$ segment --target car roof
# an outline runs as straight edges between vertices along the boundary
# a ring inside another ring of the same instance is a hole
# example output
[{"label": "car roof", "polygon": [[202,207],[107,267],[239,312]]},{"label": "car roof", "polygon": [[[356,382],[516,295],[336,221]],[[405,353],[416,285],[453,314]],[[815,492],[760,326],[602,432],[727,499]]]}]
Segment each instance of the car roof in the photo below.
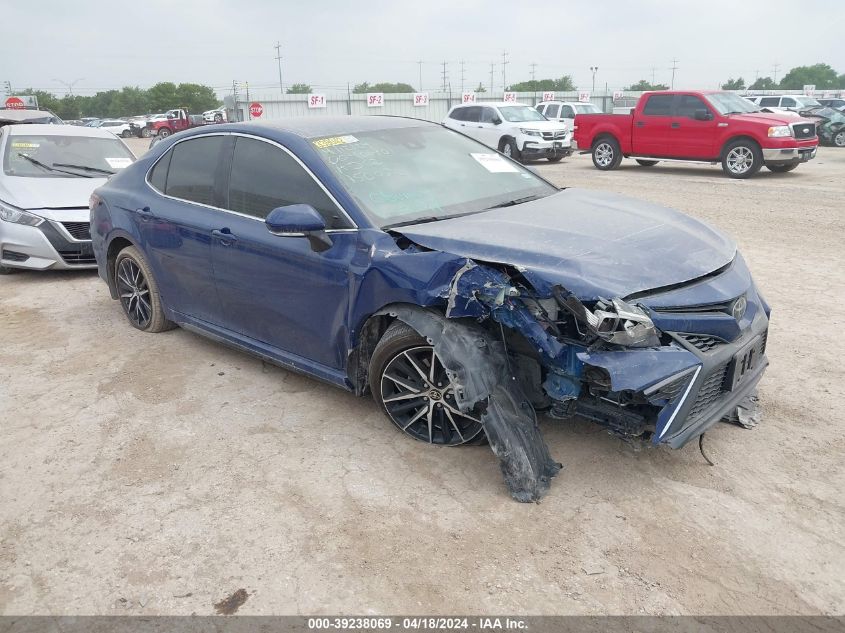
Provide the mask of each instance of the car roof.
[{"label": "car roof", "polygon": [[406,117],[379,115],[341,116],[331,116],[314,115],[293,117],[258,122],[254,120],[250,122],[226,124],[215,126],[215,130],[238,128],[264,129],[269,131],[286,132],[305,138],[312,138],[335,135],[339,135],[398,128],[419,127],[439,127],[439,125],[428,121]]},{"label": "car roof", "polygon": [[484,101],[480,101],[478,102],[459,104],[453,107],[457,108],[459,107],[482,106],[500,107],[513,106],[523,106],[532,107],[520,102],[506,102]]},{"label": "car roof", "polygon": [[541,101],[536,105],[558,104],[574,106],[579,105],[583,106],[584,105],[596,105],[589,102],[568,101],[554,100],[549,101]]},{"label": "car roof", "polygon": [[82,126],[46,124],[28,124],[26,125],[14,125],[8,127],[9,133],[16,136],[25,135],[64,136],[91,137],[95,137],[111,139],[115,139],[115,135],[108,131],[95,128],[90,128]]},{"label": "car roof", "polygon": [[41,119],[55,116],[52,112],[41,110],[19,109],[2,109],[0,112],[0,121],[15,123],[36,119]]}]

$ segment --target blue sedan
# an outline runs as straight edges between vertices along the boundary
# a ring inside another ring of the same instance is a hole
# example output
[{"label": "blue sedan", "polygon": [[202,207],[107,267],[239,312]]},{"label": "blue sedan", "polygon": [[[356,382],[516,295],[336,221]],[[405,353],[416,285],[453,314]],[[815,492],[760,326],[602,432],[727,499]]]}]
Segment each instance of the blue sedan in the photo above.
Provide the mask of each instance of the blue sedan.
[{"label": "blue sedan", "polygon": [[680,447],[722,419],[748,427],[757,423],[756,387],[765,369],[769,310],[733,242],[713,228],[678,212],[609,193],[558,188],[519,164],[456,132],[419,120],[388,117],[307,117],[276,122],[228,124],[188,131],[164,140],[97,190],[91,199],[91,234],[99,272],[132,326],[149,333],[180,326],[361,395],[369,393],[393,424],[410,437],[439,446],[490,442],[513,498],[524,502],[540,499],[559,469],[538,429],[536,411],[558,418],[586,417],[628,441]]}]

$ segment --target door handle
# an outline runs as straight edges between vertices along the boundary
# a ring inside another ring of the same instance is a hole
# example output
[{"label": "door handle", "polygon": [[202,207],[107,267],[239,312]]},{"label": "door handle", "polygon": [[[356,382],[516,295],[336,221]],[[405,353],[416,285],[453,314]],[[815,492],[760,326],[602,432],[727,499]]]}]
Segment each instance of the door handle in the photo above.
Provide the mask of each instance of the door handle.
[{"label": "door handle", "polygon": [[638,121],[634,124],[638,127],[643,127],[645,126],[645,122],[641,121]]},{"label": "door handle", "polygon": [[671,124],[671,128],[676,129],[680,128],[681,126],[679,122],[674,122]]},{"label": "door handle", "polygon": [[224,245],[228,245],[237,241],[239,239],[234,235],[227,229],[223,229],[221,230],[213,230],[211,233],[212,237],[220,241]]}]

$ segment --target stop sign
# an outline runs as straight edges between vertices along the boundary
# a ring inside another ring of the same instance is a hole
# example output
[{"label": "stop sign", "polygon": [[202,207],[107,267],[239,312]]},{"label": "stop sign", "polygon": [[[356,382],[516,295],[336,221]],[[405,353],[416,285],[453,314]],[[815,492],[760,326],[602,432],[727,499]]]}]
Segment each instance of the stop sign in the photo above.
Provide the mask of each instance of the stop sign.
[{"label": "stop sign", "polygon": [[24,101],[17,97],[9,97],[5,102],[6,108],[11,109],[24,109],[25,107]]},{"label": "stop sign", "polygon": [[254,102],[250,104],[249,109],[250,113],[253,118],[260,118],[263,113],[263,107],[259,102]]}]

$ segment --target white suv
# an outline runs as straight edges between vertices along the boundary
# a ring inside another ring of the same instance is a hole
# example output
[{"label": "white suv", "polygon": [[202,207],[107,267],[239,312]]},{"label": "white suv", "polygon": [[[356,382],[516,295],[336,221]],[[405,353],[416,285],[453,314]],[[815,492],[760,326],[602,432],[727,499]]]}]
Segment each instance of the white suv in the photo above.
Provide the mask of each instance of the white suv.
[{"label": "white suv", "polygon": [[789,110],[796,112],[821,105],[817,100],[812,97],[801,95],[756,95],[758,96],[744,97],[762,108],[777,108]]},{"label": "white suv", "polygon": [[572,154],[571,145],[572,139],[569,128],[564,124],[547,120],[544,116],[528,105],[516,103],[482,102],[453,106],[443,121],[443,125],[473,138],[517,160],[545,158],[552,162],[556,162]]},{"label": "white suv", "polygon": [[566,123],[570,130],[574,130],[574,119],[577,114],[601,114],[603,111],[594,104],[587,102],[573,102],[549,101],[539,103],[536,107],[537,111],[544,115],[549,120]]}]

